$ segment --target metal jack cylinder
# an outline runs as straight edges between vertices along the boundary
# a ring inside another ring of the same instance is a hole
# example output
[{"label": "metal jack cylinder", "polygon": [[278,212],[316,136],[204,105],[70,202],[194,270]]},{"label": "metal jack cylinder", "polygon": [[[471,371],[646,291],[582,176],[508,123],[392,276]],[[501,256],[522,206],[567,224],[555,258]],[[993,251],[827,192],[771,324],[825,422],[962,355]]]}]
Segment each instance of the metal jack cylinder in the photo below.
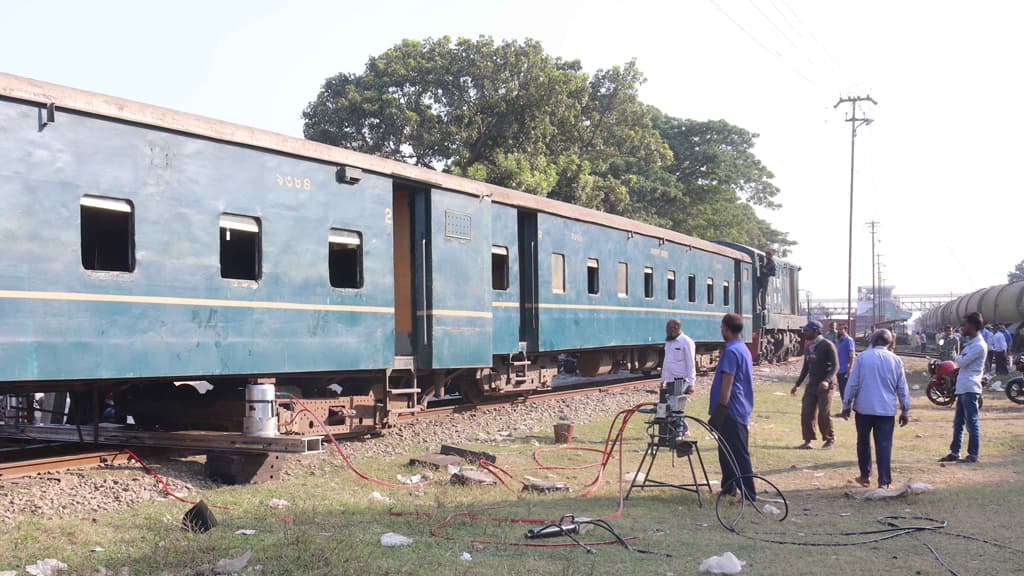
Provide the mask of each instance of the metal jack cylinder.
[{"label": "metal jack cylinder", "polygon": [[245,408],[246,412],[243,424],[243,433],[248,436],[271,437],[278,435],[278,422],[275,397],[276,393],[276,388],[274,384],[263,381],[257,381],[257,383],[251,383],[246,386],[245,395]]}]

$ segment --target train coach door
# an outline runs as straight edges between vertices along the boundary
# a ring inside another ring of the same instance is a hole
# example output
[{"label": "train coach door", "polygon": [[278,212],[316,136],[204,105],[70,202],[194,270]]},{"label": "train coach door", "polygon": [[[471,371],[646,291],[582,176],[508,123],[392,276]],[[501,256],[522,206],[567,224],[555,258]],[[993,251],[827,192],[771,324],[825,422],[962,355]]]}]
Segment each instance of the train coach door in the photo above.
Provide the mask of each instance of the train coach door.
[{"label": "train coach door", "polygon": [[527,351],[534,352],[539,351],[538,334],[538,309],[537,305],[538,269],[538,244],[537,213],[519,211],[518,216],[518,241],[520,272],[520,342],[527,342]]},{"label": "train coach door", "polygon": [[393,202],[391,215],[393,224],[394,252],[393,264],[395,317],[395,355],[404,357],[419,356],[425,346],[423,331],[418,329],[415,321],[418,312],[424,309],[425,302],[415,297],[417,285],[423,283],[416,271],[423,270],[421,240],[425,238],[427,228],[424,218],[425,213],[422,207],[417,211],[417,204],[425,204],[426,191],[395,183],[393,193]]}]

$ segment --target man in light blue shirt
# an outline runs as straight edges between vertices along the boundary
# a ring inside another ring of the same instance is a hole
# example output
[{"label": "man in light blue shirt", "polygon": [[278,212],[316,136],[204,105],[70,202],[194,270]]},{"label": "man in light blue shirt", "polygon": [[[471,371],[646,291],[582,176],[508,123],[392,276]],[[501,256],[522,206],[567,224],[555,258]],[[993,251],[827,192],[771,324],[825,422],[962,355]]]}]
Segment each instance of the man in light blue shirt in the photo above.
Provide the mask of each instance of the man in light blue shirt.
[{"label": "man in light blue shirt", "polygon": [[890,331],[883,329],[875,332],[870,339],[871,348],[861,354],[858,358],[847,385],[847,394],[843,403],[842,417],[847,420],[852,410],[856,412],[855,420],[857,432],[857,452],[860,475],[855,481],[865,487],[870,484],[871,466],[871,436],[874,435],[876,460],[878,465],[878,487],[887,489],[891,483],[891,459],[893,435],[898,402],[900,409],[899,423],[902,428],[909,422],[910,396],[902,360],[887,348],[895,341]]},{"label": "man in light blue shirt", "polygon": [[[961,326],[964,342],[961,352],[955,360],[959,368],[956,383],[955,393],[957,397],[955,415],[953,425],[953,436],[949,453],[938,461],[943,462],[974,463],[978,461],[980,443],[979,398],[982,391],[981,381],[985,366],[988,350],[987,345],[981,333],[984,322],[980,313],[973,312],[965,316]],[[963,432],[965,425],[969,435],[967,458],[960,459]]]},{"label": "man in light blue shirt", "polygon": [[837,347],[838,366],[837,375],[837,379],[841,400],[845,398],[845,389],[850,373],[855,353],[855,343],[853,339],[848,333],[848,326],[845,324],[840,324],[838,328]]}]

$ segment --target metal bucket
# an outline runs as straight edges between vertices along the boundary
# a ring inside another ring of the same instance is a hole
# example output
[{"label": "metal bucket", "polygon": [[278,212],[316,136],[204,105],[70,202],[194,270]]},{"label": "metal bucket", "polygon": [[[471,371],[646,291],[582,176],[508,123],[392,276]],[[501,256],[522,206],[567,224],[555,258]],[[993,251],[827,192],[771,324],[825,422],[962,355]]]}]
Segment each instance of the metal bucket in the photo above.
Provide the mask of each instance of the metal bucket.
[{"label": "metal bucket", "polygon": [[554,430],[555,442],[559,444],[567,444],[571,443],[574,428],[572,424],[566,423],[561,423],[554,425]]},{"label": "metal bucket", "polygon": [[243,424],[243,433],[248,436],[269,437],[278,435],[278,420],[276,416],[275,386],[271,384],[250,384],[246,386],[245,397],[245,407],[246,413]]}]

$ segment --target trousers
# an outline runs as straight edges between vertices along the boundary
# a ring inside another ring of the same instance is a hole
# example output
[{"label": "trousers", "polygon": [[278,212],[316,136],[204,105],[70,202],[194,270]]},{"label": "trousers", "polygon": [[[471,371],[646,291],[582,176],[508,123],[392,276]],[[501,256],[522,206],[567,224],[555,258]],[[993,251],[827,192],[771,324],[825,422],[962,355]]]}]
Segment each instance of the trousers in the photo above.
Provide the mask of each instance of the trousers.
[{"label": "trousers", "polygon": [[[719,461],[722,472],[722,479],[721,488],[724,493],[735,493],[738,483],[745,498],[750,501],[756,501],[756,490],[752,476],[752,463],[748,447],[749,437],[748,426],[737,421],[731,416],[727,416],[717,431],[720,438],[732,454],[736,464],[736,468],[734,468],[723,447],[719,446]],[[742,476],[738,481],[738,476]]]},{"label": "trousers", "polygon": [[870,479],[872,469],[871,448],[872,435],[875,443],[875,457],[878,468],[878,483],[880,487],[891,485],[891,463],[892,443],[895,426],[895,416],[882,416],[856,413],[855,420],[857,435],[857,455],[861,478]]},{"label": "trousers", "polygon": [[820,431],[822,440],[827,441],[834,440],[834,434],[831,416],[831,401],[832,393],[831,384],[828,392],[819,392],[815,383],[808,383],[802,398],[801,423],[803,440],[808,442],[816,439],[815,420],[817,421],[817,427]]}]

